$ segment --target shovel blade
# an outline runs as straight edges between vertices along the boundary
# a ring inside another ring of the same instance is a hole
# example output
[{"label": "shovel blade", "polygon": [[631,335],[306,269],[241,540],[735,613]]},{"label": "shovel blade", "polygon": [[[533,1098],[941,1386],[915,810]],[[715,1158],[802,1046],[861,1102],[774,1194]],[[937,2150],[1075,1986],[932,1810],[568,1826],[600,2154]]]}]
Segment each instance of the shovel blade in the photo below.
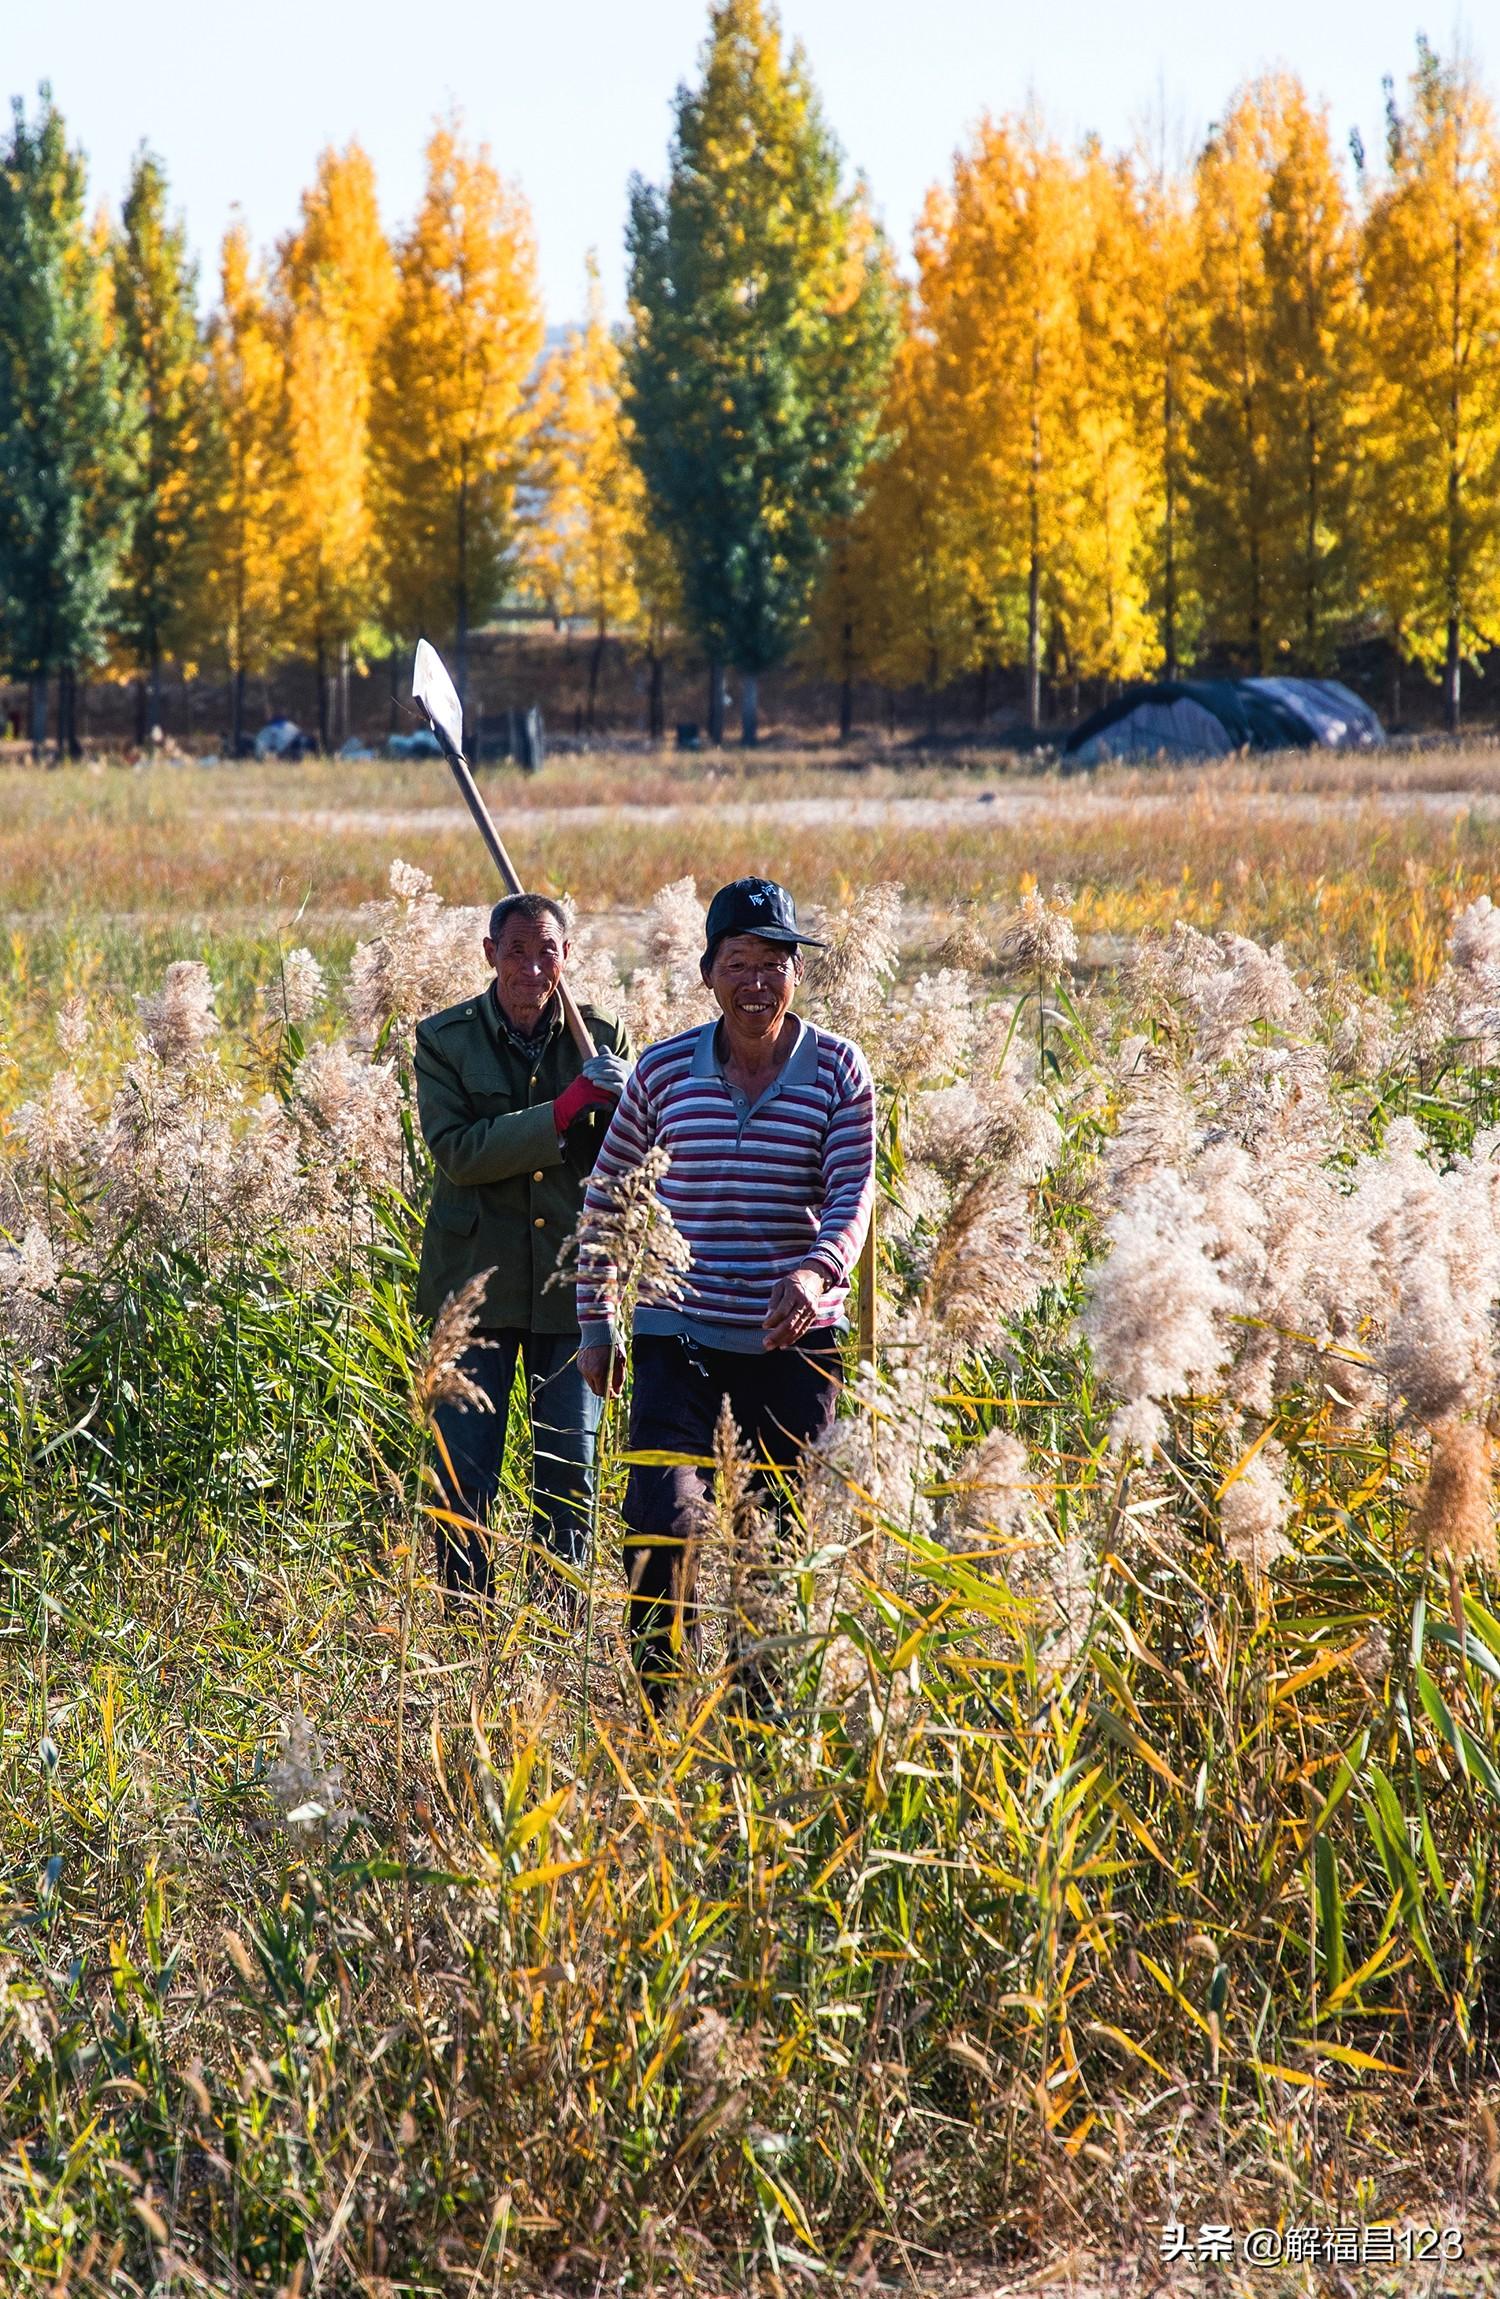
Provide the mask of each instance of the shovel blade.
[{"label": "shovel blade", "polygon": [[412,686],[413,698],[424,711],[446,748],[461,757],[463,753],[463,712],[458,694],[437,650],[423,639],[418,642],[414,663]]}]

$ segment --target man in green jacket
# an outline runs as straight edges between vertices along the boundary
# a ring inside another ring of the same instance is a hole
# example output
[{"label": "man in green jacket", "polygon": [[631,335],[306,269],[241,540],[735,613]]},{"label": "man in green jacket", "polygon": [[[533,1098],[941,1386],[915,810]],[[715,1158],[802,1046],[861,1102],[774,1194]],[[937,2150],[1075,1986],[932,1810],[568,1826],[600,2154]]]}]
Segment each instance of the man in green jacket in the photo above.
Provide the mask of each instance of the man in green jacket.
[{"label": "man in green jacket", "polygon": [[[419,1313],[434,1318],[452,1293],[481,1272],[491,1271],[481,1314],[481,1342],[460,1363],[492,1401],[494,1412],[440,1405],[435,1418],[458,1485],[439,1469],[453,1513],[484,1526],[498,1489],[517,1356],[523,1364],[533,1439],[533,1538],[575,1567],[586,1561],[595,1437],[601,1406],[579,1377],[576,1308],[573,1287],[546,1284],[579,1217],[585,1184],[631,1063],[623,1025],[585,1007],[599,1053],[585,1064],[566,1026],[558,992],[570,953],[568,912],[550,897],[518,894],[495,905],[483,950],[496,978],[483,993],[421,1021],[416,1032],[415,1066],[420,1126],[437,1170],[424,1234],[416,1304]],[[488,1545],[480,1531],[437,1525],[438,1565],[445,1588],[455,1596],[487,1597],[491,1578]]]}]

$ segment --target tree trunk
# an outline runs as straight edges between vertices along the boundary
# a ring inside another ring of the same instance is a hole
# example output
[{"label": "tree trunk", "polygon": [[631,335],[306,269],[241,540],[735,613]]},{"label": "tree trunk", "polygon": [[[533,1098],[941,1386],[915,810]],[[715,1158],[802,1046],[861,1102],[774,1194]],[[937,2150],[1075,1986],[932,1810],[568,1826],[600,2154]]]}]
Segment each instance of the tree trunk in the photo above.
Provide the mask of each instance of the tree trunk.
[{"label": "tree trunk", "polygon": [[142,675],[136,683],[135,739],[138,747],[144,749],[147,743],[150,721],[150,701],[146,676]]},{"label": "tree trunk", "polygon": [[587,731],[592,736],[596,729],[597,692],[602,669],[606,643],[606,632],[602,622],[596,629],[595,641],[589,659],[586,716]]},{"label": "tree trunk", "polygon": [[315,644],[315,666],[317,693],[318,742],[320,753],[326,757],[330,750],[330,677],[323,634],[319,629]]},{"label": "tree trunk", "polygon": [[1029,550],[1027,650],[1027,701],[1028,725],[1034,730],[1040,723],[1040,482],[1042,466],[1041,423],[1038,403],[1040,379],[1040,345],[1034,342],[1032,373],[1031,463],[1029,479]]},{"label": "tree trunk", "polygon": [[387,656],[389,694],[388,701],[388,734],[395,734],[400,726],[398,654],[396,646],[392,642]]},{"label": "tree trunk", "polygon": [[65,757],[75,761],[81,757],[81,747],[78,740],[76,718],[76,672],[70,664],[59,667],[57,678],[57,754],[59,762]]},{"label": "tree trunk", "polygon": [[29,682],[30,718],[30,739],[34,757],[39,757],[46,744],[48,711],[47,706],[47,681],[44,673],[33,674]]},{"label": "tree trunk", "polygon": [[240,758],[244,737],[245,693],[245,669],[240,663],[233,671],[231,683],[231,754],[236,759]]},{"label": "tree trunk", "polygon": [[665,734],[664,657],[654,650],[649,657],[650,676],[648,698],[648,734],[652,740],[661,741]]},{"label": "tree trunk", "polygon": [[349,647],[347,639],[341,639],[338,648],[335,737],[340,743],[348,738],[350,731],[350,682]]},{"label": "tree trunk", "polygon": [[466,719],[468,702],[468,593],[467,570],[467,481],[466,468],[461,461],[457,510],[457,574],[455,600],[455,684]]},{"label": "tree trunk", "polygon": [[936,738],[939,727],[939,665],[936,649],[930,649],[927,670],[927,733],[930,739]]},{"label": "tree trunk", "polygon": [[161,726],[162,718],[162,667],[160,653],[154,650],[149,664],[148,689],[148,719],[147,740],[153,730]]},{"label": "tree trunk", "polygon": [[724,729],[724,672],[722,663],[716,659],[709,663],[708,680],[707,730],[710,744],[715,747],[722,746]]},{"label": "tree trunk", "polygon": [[741,728],[742,742],[745,747],[755,747],[758,742],[758,677],[754,674],[745,674],[742,679],[741,708]]},{"label": "tree trunk", "polygon": [[1305,561],[1304,588],[1304,636],[1305,658],[1303,668],[1306,675],[1315,676],[1320,666],[1321,649],[1319,642],[1317,540],[1319,509],[1319,445],[1315,420],[1309,419],[1307,426],[1307,494],[1304,541]]},{"label": "tree trunk", "polygon": [[852,620],[846,618],[842,628],[842,674],[840,696],[839,738],[841,743],[846,743],[851,739],[853,730],[853,673],[854,661]]},{"label": "tree trunk", "polygon": [[1175,423],[1175,402],[1170,358],[1164,372],[1163,399],[1164,440],[1164,585],[1163,608],[1164,678],[1170,681],[1177,678],[1177,597],[1175,468],[1173,457],[1173,442]]},{"label": "tree trunk", "polygon": [[1449,607],[1444,678],[1445,723],[1451,736],[1459,734],[1461,717],[1461,634],[1460,613],[1464,585],[1461,544],[1465,510],[1460,445],[1462,421],[1464,242],[1462,231],[1455,231],[1452,253],[1451,283],[1450,368],[1446,538],[1446,590]]},{"label": "tree trunk", "polygon": [[1461,677],[1460,624],[1457,614],[1450,614],[1447,625],[1447,641],[1443,684],[1446,728],[1451,735],[1460,733],[1461,717]]}]

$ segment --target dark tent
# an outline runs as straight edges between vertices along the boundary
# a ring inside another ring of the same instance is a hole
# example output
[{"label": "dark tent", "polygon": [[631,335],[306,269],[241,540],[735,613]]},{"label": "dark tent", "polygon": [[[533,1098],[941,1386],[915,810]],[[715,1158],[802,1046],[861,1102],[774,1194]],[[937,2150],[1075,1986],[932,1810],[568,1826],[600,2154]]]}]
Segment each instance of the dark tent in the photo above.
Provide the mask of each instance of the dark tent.
[{"label": "dark tent", "polygon": [[1264,751],[1290,747],[1367,748],[1386,740],[1378,716],[1349,689],[1334,681],[1273,677],[1251,679],[1166,681],[1134,685],[1084,721],[1067,737],[1062,754],[1070,765],[1089,766],[1113,760],[1138,761],[1204,758],[1246,749]]}]

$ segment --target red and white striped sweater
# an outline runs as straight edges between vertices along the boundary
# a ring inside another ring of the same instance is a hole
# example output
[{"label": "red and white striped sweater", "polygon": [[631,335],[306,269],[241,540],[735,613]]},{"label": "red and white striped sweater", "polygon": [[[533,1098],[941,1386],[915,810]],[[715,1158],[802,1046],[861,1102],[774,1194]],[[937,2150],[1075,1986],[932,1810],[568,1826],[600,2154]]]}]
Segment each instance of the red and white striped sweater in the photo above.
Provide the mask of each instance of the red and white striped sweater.
[{"label": "red and white striped sweater", "polygon": [[[814,1266],[829,1280],[814,1322],[824,1329],[840,1322],[851,1272],[868,1226],[874,1194],[875,1133],[873,1088],[869,1066],[856,1045],[798,1019],[798,1038],[776,1079],[752,1105],[728,1083],[715,1052],[716,1022],[675,1036],[642,1052],[608,1128],[585,1198],[586,1215],[607,1210],[609,1185],[660,1145],[671,1159],[659,1193],[693,1256],[681,1300],[675,1307],[637,1306],[636,1332],[684,1333],[704,1345],[748,1352],[762,1348],[762,1326],[776,1282],[801,1266]],[[578,1282],[578,1313],[584,1346],[612,1338],[615,1303],[609,1270],[590,1269]]]}]

